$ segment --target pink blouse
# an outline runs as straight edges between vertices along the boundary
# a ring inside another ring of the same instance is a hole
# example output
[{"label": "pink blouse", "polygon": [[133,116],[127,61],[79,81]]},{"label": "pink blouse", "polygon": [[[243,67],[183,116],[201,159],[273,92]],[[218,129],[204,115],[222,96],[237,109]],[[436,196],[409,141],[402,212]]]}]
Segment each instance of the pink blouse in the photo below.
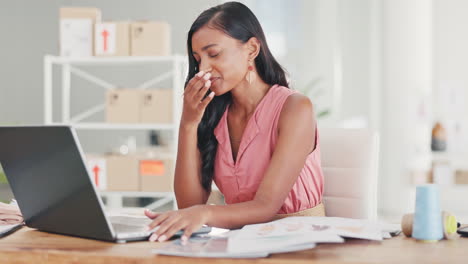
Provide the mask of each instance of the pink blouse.
[{"label": "pink blouse", "polygon": [[[214,131],[218,144],[214,167],[214,181],[224,196],[227,204],[238,203],[252,200],[263,178],[275,149],[278,135],[277,130],[278,122],[282,108],[288,96],[297,92],[282,86],[273,85],[257,106],[254,113],[246,125],[238,151],[235,163],[233,159],[227,120],[228,107],[223,115]],[[321,203],[323,190],[323,173],[321,167],[319,137],[316,132],[316,148],[307,158],[303,168],[278,213],[283,214],[293,213],[314,207]]]}]

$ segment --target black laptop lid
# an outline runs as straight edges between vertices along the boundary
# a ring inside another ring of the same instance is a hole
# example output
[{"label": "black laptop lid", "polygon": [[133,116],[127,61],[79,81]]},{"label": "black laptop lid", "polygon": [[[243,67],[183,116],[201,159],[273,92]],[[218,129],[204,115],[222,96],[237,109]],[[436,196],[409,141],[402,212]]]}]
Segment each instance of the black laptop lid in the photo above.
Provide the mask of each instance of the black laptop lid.
[{"label": "black laptop lid", "polygon": [[0,161],[25,220],[27,226],[50,232],[107,240],[113,240],[113,236],[103,212],[100,201],[89,177],[73,132],[70,127],[45,126],[41,127],[0,127]]}]

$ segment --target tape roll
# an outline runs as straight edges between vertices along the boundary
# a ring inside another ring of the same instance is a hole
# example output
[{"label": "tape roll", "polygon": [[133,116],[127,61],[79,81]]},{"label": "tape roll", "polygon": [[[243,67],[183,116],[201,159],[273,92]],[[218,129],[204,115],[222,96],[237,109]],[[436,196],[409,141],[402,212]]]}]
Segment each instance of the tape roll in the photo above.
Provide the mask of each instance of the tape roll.
[{"label": "tape roll", "polygon": [[[443,224],[443,238],[446,239],[453,239],[459,236],[456,232],[458,224],[454,215],[446,211],[442,211],[441,215]],[[410,213],[403,215],[401,223],[401,229],[405,236],[410,237],[412,236],[412,230],[413,226],[414,214]]]},{"label": "tape roll", "polygon": [[420,185],[416,187],[416,197],[415,210],[413,224],[412,237],[423,242],[436,242],[444,237],[443,231],[444,229],[441,216],[439,188],[434,184],[426,184],[424,185]]},{"label": "tape roll", "polygon": [[414,214],[405,214],[404,216],[403,214],[401,225],[402,231],[407,237],[411,237],[412,233],[413,220]]},{"label": "tape roll", "polygon": [[445,211],[442,211],[442,217],[443,225],[444,231],[443,229],[444,238],[447,239],[453,239],[459,236],[456,234],[457,228],[457,222],[455,216]]}]

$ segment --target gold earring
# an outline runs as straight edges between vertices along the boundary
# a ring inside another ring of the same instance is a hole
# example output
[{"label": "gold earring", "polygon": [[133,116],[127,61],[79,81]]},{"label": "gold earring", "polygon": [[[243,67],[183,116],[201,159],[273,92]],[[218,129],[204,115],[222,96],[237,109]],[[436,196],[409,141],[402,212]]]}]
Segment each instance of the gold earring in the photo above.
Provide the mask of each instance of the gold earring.
[{"label": "gold earring", "polygon": [[253,70],[253,66],[251,65],[249,65],[248,70],[248,72],[246,76],[246,79],[249,84],[252,84],[255,80],[255,74]]}]

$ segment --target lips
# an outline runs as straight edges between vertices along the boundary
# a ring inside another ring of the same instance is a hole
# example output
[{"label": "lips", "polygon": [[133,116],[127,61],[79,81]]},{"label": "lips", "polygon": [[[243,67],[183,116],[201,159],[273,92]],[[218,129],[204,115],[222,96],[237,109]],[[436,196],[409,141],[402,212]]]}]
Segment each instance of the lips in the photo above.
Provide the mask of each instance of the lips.
[{"label": "lips", "polygon": [[221,78],[219,77],[211,77],[210,79],[211,83],[215,82],[217,80]]}]

